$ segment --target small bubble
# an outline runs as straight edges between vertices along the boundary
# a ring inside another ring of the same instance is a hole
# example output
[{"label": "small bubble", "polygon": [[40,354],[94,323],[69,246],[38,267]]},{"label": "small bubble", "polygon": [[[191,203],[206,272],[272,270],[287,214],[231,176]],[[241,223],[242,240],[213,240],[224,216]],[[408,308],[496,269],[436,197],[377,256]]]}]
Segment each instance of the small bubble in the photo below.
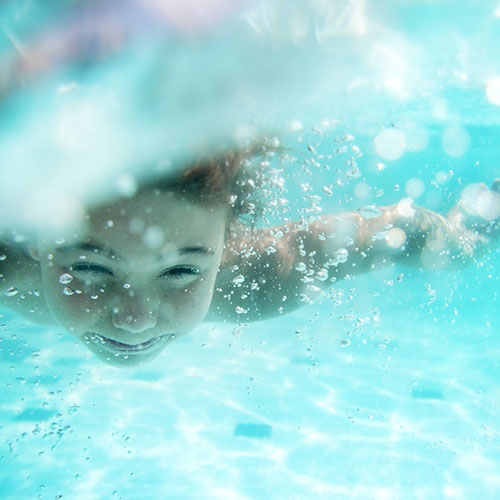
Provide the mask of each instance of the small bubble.
[{"label": "small bubble", "polygon": [[340,342],[340,346],[343,347],[348,347],[351,343],[352,342],[348,339],[345,339]]},{"label": "small bubble", "polygon": [[0,254],[0,261],[2,261],[6,260],[7,256],[4,254]]},{"label": "small bubble", "polygon": [[89,297],[93,300],[97,300],[99,296],[96,294],[97,295],[92,295]]},{"label": "small bubble", "polygon": [[163,230],[159,226],[153,225],[145,230],[143,234],[143,241],[145,245],[152,249],[155,249],[160,247],[164,241],[165,237]]},{"label": "small bubble", "polygon": [[106,226],[109,228],[113,227],[114,226],[114,222],[113,220],[109,220],[106,222]]},{"label": "small bubble", "polygon": [[68,287],[66,287],[63,289],[63,293],[68,296],[70,296],[74,294],[75,292],[74,290]]},{"label": "small bubble", "polygon": [[232,279],[232,283],[237,285],[241,284],[245,281],[245,277],[241,274]]},{"label": "small bubble", "polygon": [[322,187],[323,192],[324,192],[328,195],[333,195],[333,187],[331,184]]},{"label": "small bubble", "polygon": [[10,287],[5,291],[5,295],[9,297],[11,297],[17,295],[19,291],[16,287]]},{"label": "small bubble", "polygon": [[123,286],[124,289],[130,289],[131,285],[129,283],[125,283]]},{"label": "small bubble", "polygon": [[137,189],[137,183],[135,179],[132,175],[128,174],[124,174],[117,178],[116,185],[118,190],[122,195],[127,196],[133,196]]},{"label": "small bubble", "polygon": [[385,239],[388,245],[392,248],[399,248],[405,243],[406,239],[406,233],[402,229],[398,228],[391,228],[386,234]]},{"label": "small bubble", "polygon": [[326,281],[328,278],[328,272],[325,268],[321,269],[316,273],[316,279],[320,280],[321,281]]},{"label": "small bubble", "polygon": [[63,284],[69,284],[73,280],[73,276],[67,273],[63,273],[65,274],[60,275],[59,280],[60,283]]},{"label": "small bubble", "polygon": [[238,306],[235,308],[235,312],[238,314],[245,314],[249,311],[248,310],[243,308],[243,307]]},{"label": "small bubble", "polygon": [[359,207],[358,212],[364,219],[370,219],[378,217],[382,215],[382,211],[380,209],[373,205],[368,206]]},{"label": "small bubble", "polygon": [[406,139],[405,135],[401,130],[393,129],[383,129],[376,137],[374,143],[377,154],[385,160],[393,161],[399,159],[404,154],[406,147]]},{"label": "small bubble", "polygon": [[72,415],[73,414],[77,413],[80,409],[80,406],[75,404],[68,409],[68,414]]},{"label": "small bubble", "polygon": [[296,270],[300,272],[304,272],[306,270],[306,266],[305,263],[301,262],[300,262],[295,266],[295,270]]}]

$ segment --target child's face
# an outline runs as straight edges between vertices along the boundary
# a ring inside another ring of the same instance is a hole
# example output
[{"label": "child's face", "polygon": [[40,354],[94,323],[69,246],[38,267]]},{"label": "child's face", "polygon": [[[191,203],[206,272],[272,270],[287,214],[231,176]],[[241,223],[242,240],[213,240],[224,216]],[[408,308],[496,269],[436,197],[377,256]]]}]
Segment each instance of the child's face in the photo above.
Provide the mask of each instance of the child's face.
[{"label": "child's face", "polygon": [[170,341],[191,331],[204,319],[211,302],[215,281],[223,250],[227,209],[223,207],[209,207],[196,204],[170,192],[165,192],[157,196],[148,193],[94,209],[88,213],[85,226],[63,241],[40,237],[38,249],[47,303],[57,321],[105,362],[120,366],[132,366],[154,358]]}]

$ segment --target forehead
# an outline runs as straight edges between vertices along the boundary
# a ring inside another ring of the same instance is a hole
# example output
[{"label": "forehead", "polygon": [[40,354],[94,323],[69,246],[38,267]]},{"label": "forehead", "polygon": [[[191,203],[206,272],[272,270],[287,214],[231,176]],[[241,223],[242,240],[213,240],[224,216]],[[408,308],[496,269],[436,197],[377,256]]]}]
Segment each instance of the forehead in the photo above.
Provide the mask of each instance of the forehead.
[{"label": "forehead", "polygon": [[133,197],[119,200],[93,208],[87,211],[84,223],[69,237],[65,238],[66,243],[92,241],[101,242],[116,250],[137,251],[169,247],[190,246],[216,246],[224,228],[228,209],[223,206],[212,206],[200,204],[169,191],[153,192],[148,191]]},{"label": "forehead", "polygon": [[224,211],[221,207],[203,205],[171,191],[162,191],[148,190],[130,198],[123,199],[91,209],[87,213],[87,219],[92,229],[100,229],[104,226],[111,227],[115,224],[129,224],[132,228],[141,224],[147,225],[152,224],[158,224],[166,229],[174,228],[178,225],[190,223],[195,224],[207,214],[214,216],[220,216]]}]

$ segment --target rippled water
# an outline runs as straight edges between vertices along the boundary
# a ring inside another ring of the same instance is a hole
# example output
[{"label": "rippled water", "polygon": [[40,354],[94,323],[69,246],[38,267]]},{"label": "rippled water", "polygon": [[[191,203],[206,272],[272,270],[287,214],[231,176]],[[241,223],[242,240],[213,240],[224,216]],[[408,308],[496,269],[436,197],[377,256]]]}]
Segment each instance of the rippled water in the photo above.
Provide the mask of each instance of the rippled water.
[{"label": "rippled water", "polygon": [[[334,308],[331,303],[305,308],[290,316],[239,329],[209,325],[172,345],[156,362],[132,372],[116,370],[98,363],[68,337],[29,326],[6,314],[1,354],[4,367],[1,414],[2,426],[2,478],[0,484],[4,499],[58,498],[86,499],[201,498],[388,499],[495,498],[500,484],[498,357],[500,349],[496,291],[499,283],[484,267],[445,277],[410,275],[403,269],[355,280],[353,296]],[[405,272],[403,280],[396,280],[394,273]]]},{"label": "rippled water", "polygon": [[[0,318],[0,356],[3,368],[0,380],[0,499],[5,500],[61,499],[84,500],[225,500],[286,499],[307,500],[388,500],[497,499],[500,488],[500,375],[499,247],[461,272],[433,272],[396,266],[340,283],[320,303],[307,306],[290,315],[255,324],[236,326],[206,324],[189,336],[177,340],[152,364],[126,371],[104,366],[65,332],[34,326],[5,310]],[[283,144],[295,159],[284,172],[293,216],[320,205],[324,213],[357,209],[366,219],[377,215],[376,206],[411,196],[421,205],[445,213],[469,182],[490,182],[500,174],[498,159],[499,113],[495,83],[500,71],[497,52],[500,23],[498,2],[385,2],[369,22],[369,38],[361,42],[350,33],[335,34],[342,50],[334,51],[324,32],[320,52],[311,52],[311,68],[317,66],[318,76],[299,81],[298,90],[315,87],[299,100],[295,91],[286,92],[271,111],[266,107],[286,85],[278,81],[269,96],[254,104],[264,110],[261,124],[274,132],[279,124]],[[27,166],[14,173],[4,166],[0,172],[14,194],[18,181],[36,173],[42,194],[51,181],[27,161]],[[4,144],[23,144],[18,137],[34,139],[28,158],[37,156],[36,137],[20,125]],[[16,220],[17,201],[3,197],[5,219]],[[291,61],[306,62],[311,46],[307,47]],[[288,44],[291,27],[280,31],[270,23]],[[202,119],[194,129],[207,125]]]}]

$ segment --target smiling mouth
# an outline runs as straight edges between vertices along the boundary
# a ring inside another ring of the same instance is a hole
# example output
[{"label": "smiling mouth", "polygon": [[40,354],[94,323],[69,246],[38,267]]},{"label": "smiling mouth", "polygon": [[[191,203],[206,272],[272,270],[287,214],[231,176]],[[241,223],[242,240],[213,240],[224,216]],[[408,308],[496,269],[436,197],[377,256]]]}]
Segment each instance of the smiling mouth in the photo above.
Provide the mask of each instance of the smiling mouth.
[{"label": "smiling mouth", "polygon": [[152,338],[145,342],[136,344],[129,344],[118,341],[93,332],[87,332],[84,337],[87,340],[107,350],[116,354],[128,354],[143,353],[151,351],[162,345],[168,340],[174,336],[170,334]]}]

